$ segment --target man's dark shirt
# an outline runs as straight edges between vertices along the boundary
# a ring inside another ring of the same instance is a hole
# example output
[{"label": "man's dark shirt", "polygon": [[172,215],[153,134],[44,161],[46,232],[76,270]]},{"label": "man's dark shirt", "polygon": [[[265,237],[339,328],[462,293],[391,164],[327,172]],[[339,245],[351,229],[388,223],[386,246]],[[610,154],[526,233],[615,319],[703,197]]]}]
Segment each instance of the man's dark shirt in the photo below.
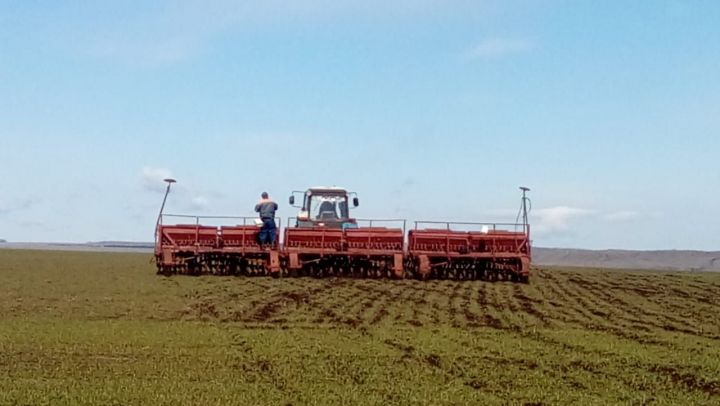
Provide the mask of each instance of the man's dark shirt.
[{"label": "man's dark shirt", "polygon": [[268,199],[262,199],[255,207],[255,211],[259,213],[261,219],[275,219],[275,213],[278,208],[278,204]]}]

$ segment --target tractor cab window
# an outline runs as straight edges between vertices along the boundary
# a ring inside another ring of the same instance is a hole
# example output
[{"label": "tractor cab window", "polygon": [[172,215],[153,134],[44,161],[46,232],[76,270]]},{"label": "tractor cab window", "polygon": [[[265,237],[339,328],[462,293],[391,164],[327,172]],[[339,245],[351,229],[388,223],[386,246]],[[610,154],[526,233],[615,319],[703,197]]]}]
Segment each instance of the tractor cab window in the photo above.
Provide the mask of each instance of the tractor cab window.
[{"label": "tractor cab window", "polygon": [[312,220],[321,221],[336,221],[342,219],[346,219],[349,217],[348,210],[347,197],[343,196],[334,196],[312,195],[309,200],[309,206],[308,211]]}]

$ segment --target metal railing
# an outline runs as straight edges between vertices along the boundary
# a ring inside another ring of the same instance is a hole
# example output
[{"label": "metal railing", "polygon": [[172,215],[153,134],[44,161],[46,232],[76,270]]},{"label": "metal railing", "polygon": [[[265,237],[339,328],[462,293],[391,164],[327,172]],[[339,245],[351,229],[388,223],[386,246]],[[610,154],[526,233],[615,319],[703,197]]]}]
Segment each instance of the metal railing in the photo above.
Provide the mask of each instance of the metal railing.
[{"label": "metal railing", "polygon": [[[452,226],[470,226],[474,228],[480,227],[480,231],[512,231],[516,232],[521,231],[529,235],[529,224],[515,223],[498,223],[476,222],[456,222],[434,221],[414,221],[414,229],[418,231],[418,226],[423,224],[432,225],[443,225],[443,228],[449,231],[453,231]],[[459,231],[470,231],[468,230],[456,230]]]},{"label": "metal railing", "polygon": [[[422,230],[423,228],[440,229],[451,231],[467,232],[469,228],[475,231],[490,233],[497,231],[507,231],[522,232],[527,236],[529,244],[530,224],[514,223],[459,222],[435,221],[424,221],[414,221],[414,230]],[[251,225],[261,227],[256,223],[258,216],[211,216],[176,214],[161,214],[158,225],[165,225],[165,219],[192,219],[192,224],[187,224],[195,227],[195,242],[199,243],[201,220],[240,220],[237,225],[242,226],[247,226]],[[409,248],[409,235],[407,231],[407,219],[353,219],[358,226],[368,227],[381,226],[389,223],[402,224],[403,246]],[[285,235],[280,229],[283,220],[279,217],[275,217],[275,221],[278,226],[277,236],[281,245],[285,242]],[[297,217],[288,217],[286,228],[295,228],[290,223],[297,221]],[[450,235],[448,234],[445,242],[446,250],[450,252]],[[156,232],[156,248],[163,237]],[[215,226],[219,230],[221,226],[232,226],[228,224],[216,225],[209,224],[208,226]],[[325,236],[323,232],[321,247],[325,242]],[[371,242],[371,235],[368,234],[368,247]],[[420,227],[431,225],[435,227]],[[242,245],[244,246],[244,236]]]},{"label": "metal railing", "polygon": [[[403,237],[400,249],[404,249],[407,243],[406,241],[407,221],[406,219],[354,219],[359,227],[363,224],[367,224],[367,227],[371,228],[378,225],[378,223],[383,224],[393,223],[398,225],[402,224],[402,235]],[[372,244],[372,235],[368,233],[368,238],[367,245],[369,248]]]},{"label": "metal railing", "polygon": [[[260,225],[256,224],[257,216],[239,216],[197,215],[173,214],[162,214],[158,222],[158,225],[164,225],[164,218],[174,218],[193,219],[193,226],[195,226],[195,240],[197,245],[199,238],[199,232],[201,224],[201,220],[242,220],[242,224],[236,224],[243,226],[255,226],[260,227]],[[281,225],[283,220],[279,217],[275,217],[276,225]],[[156,234],[156,238],[155,242],[157,246],[162,236]],[[221,225],[208,225],[219,228],[223,226],[232,226],[227,224]],[[244,245],[244,234],[243,236],[243,247]],[[277,236],[280,236],[279,231]]]},{"label": "metal railing", "polygon": [[[498,231],[512,231],[517,232],[521,231],[526,237],[520,244],[516,243],[515,249],[518,251],[529,243],[530,229],[530,224],[514,223],[493,223],[471,222],[453,222],[431,221],[414,221],[414,230],[419,230],[418,226],[422,224],[437,225],[444,225],[445,227],[436,229],[443,229],[449,231],[454,231],[467,232],[470,230],[462,230],[452,229],[451,226],[463,226],[480,227],[480,232],[487,233]],[[445,247],[445,252],[449,253],[451,250],[450,235],[449,232],[446,236]],[[492,238],[492,254],[495,254],[496,244],[495,238]],[[410,251],[416,247],[409,246]]]},{"label": "metal railing", "polygon": [[[402,231],[403,240],[401,246],[401,250],[406,244],[407,219],[351,219],[355,222],[348,221],[343,223],[348,223],[363,227],[379,227],[383,224],[393,223],[397,225]],[[325,231],[337,231],[352,230],[357,228],[317,227],[322,230],[320,237],[320,245],[322,250],[324,251],[325,243]],[[293,229],[297,228],[292,225],[293,221],[297,222],[297,217],[289,217],[287,220],[287,224],[286,229]],[[369,232],[368,236],[367,247],[371,246],[373,234]],[[283,232],[283,237],[285,236]]]},{"label": "metal railing", "polygon": [[403,235],[405,234],[407,226],[407,219],[355,219],[355,220],[359,227],[363,223],[367,224],[367,227],[373,227],[373,225],[377,226],[379,222],[381,224],[393,223],[402,224]]},{"label": "metal railing", "polygon": [[[256,216],[218,216],[216,215],[210,216],[192,215],[176,214],[163,214],[161,217],[161,224],[163,224],[163,219],[167,217],[172,218],[189,218],[195,220],[195,225],[201,225],[200,222],[201,219],[211,219],[215,220],[222,219],[229,219],[242,220],[242,224],[237,224],[245,226],[250,225],[254,225],[258,217]],[[275,217],[276,224],[281,224],[283,220],[279,217]]]}]

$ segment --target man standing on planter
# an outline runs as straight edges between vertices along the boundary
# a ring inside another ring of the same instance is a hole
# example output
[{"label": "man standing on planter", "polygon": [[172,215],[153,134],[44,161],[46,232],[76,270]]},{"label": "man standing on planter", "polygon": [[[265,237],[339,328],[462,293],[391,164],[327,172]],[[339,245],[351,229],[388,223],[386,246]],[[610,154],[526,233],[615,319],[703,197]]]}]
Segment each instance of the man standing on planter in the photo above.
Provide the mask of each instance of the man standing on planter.
[{"label": "man standing on planter", "polygon": [[275,213],[278,208],[278,204],[271,200],[267,192],[262,192],[261,199],[255,206],[255,211],[259,213],[259,216],[262,222],[262,226],[258,236],[258,243],[262,246],[268,245],[272,246],[275,242],[276,238],[276,234]]}]

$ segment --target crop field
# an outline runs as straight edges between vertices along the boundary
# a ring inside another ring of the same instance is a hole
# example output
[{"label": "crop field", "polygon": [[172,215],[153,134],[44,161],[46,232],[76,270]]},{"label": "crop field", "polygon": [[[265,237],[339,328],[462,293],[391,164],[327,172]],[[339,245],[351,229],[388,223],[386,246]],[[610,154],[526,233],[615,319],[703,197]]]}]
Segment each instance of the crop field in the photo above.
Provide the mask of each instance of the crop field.
[{"label": "crop field", "polygon": [[351,404],[528,404],[720,404],[720,274],[620,271],[536,267],[529,284],[471,281],[404,281],[345,279],[157,276],[148,254],[85,253],[0,250],[0,404],[270,404],[274,405]]}]

